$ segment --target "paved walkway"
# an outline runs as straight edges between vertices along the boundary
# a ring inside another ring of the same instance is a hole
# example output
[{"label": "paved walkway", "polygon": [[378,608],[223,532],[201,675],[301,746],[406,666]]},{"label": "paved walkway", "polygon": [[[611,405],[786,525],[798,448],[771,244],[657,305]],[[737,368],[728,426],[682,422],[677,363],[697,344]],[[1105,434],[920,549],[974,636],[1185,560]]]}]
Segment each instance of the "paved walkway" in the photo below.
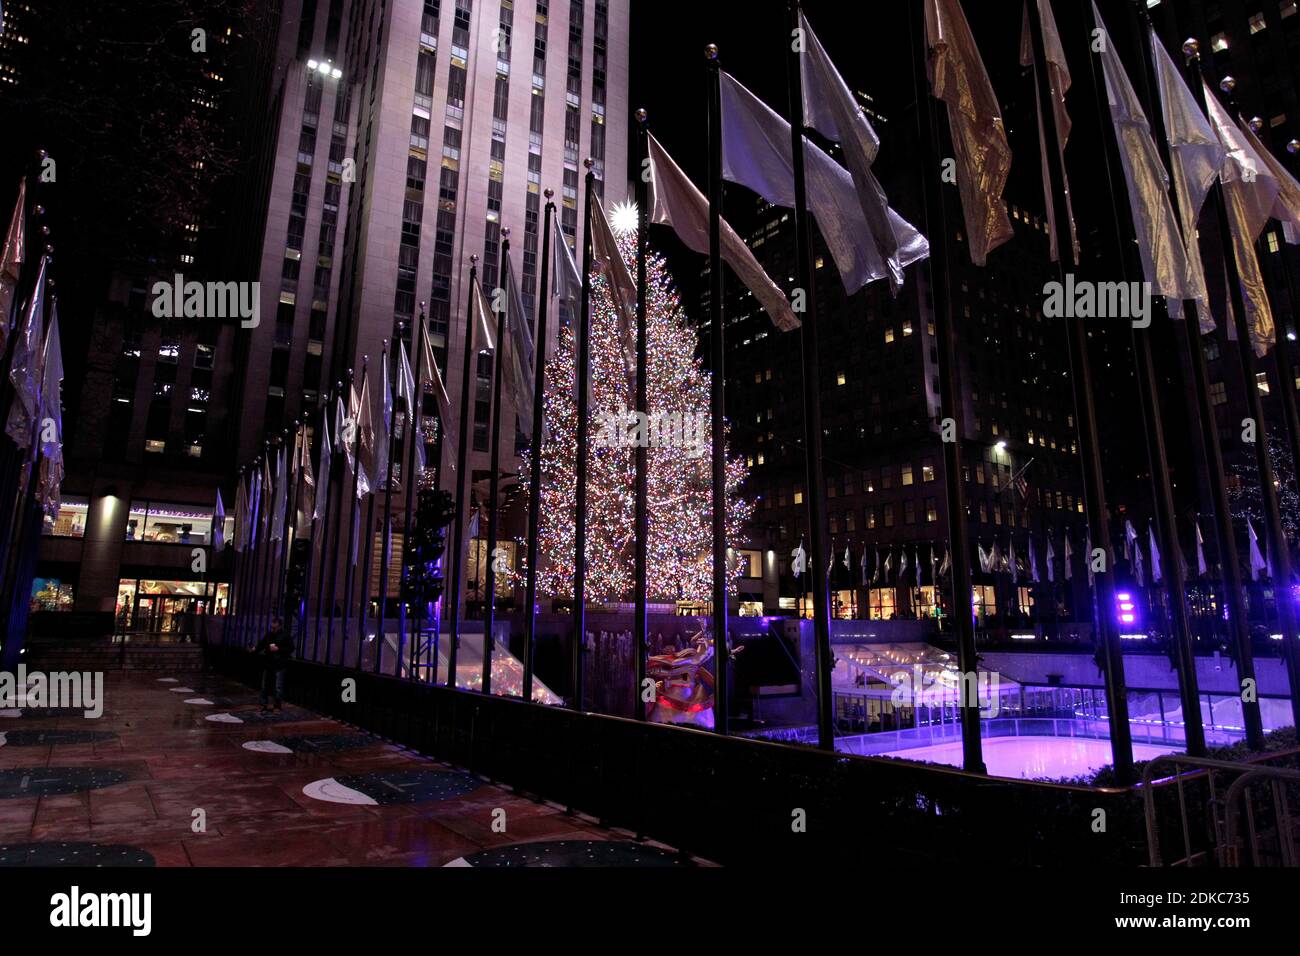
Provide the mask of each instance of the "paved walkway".
[{"label": "paved walkway", "polygon": [[79,712],[29,709],[0,712],[0,865],[51,865],[55,864],[193,866],[692,865],[692,861],[652,842],[634,843],[626,833],[599,827],[595,821],[523,797],[318,715],[287,705],[283,715],[261,716],[254,693],[242,685],[206,674],[107,673],[103,717],[88,720]]}]

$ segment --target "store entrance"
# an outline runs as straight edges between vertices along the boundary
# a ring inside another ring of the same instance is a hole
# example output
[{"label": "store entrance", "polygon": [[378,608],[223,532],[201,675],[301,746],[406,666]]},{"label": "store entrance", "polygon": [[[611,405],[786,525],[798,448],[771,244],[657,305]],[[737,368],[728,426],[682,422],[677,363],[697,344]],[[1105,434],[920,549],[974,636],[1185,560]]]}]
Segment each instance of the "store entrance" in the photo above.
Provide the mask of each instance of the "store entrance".
[{"label": "store entrance", "polygon": [[[226,598],[226,585],[192,581],[163,581],[139,579],[119,581],[116,632],[133,640],[187,641],[201,639],[208,613],[222,613]],[[211,606],[215,598],[216,608]]]}]

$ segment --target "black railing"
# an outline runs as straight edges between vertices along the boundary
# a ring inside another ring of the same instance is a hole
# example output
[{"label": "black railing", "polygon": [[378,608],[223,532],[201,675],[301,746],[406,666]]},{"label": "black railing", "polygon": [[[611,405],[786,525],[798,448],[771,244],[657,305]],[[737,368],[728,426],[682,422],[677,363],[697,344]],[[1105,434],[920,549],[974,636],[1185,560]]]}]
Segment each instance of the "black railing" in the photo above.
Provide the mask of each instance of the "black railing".
[{"label": "black railing", "polygon": [[[773,862],[884,861],[895,866],[977,862],[1009,865],[1140,864],[1146,857],[1142,802],[1134,792],[973,776],[948,768],[842,754],[544,706],[295,659],[288,667],[287,700],[505,785],[724,864],[769,865]],[[243,649],[208,646],[208,661],[225,675],[256,686],[259,662]],[[343,680],[355,680],[355,703],[344,703]]]}]

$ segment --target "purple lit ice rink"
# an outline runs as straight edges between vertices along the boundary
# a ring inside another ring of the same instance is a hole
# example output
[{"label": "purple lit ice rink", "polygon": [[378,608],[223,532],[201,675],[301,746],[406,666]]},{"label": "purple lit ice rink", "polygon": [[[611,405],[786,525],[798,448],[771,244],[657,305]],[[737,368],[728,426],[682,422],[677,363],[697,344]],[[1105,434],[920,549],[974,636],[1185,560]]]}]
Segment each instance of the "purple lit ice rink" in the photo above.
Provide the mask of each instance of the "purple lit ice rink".
[{"label": "purple lit ice rink", "polygon": [[[1032,779],[1039,778],[1056,779],[1086,775],[1112,762],[1110,740],[1079,737],[1009,736],[983,739],[983,754],[988,774],[995,776]],[[962,765],[962,742],[958,741],[888,752],[884,756],[946,764],[958,767]],[[1168,745],[1133,743],[1133,757],[1139,761],[1150,760],[1162,754],[1180,752],[1183,748],[1174,744]]]}]

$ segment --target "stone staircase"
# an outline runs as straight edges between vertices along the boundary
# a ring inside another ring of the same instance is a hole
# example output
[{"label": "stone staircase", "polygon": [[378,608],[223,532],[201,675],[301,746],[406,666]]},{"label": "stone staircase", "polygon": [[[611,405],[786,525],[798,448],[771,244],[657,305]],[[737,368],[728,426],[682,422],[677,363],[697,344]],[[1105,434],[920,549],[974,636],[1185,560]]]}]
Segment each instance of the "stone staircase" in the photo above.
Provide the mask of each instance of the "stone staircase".
[{"label": "stone staircase", "polygon": [[28,670],[55,671],[109,671],[118,670],[179,672],[201,670],[203,666],[202,644],[194,643],[113,643],[106,641],[32,640],[28,641],[22,660]]}]

